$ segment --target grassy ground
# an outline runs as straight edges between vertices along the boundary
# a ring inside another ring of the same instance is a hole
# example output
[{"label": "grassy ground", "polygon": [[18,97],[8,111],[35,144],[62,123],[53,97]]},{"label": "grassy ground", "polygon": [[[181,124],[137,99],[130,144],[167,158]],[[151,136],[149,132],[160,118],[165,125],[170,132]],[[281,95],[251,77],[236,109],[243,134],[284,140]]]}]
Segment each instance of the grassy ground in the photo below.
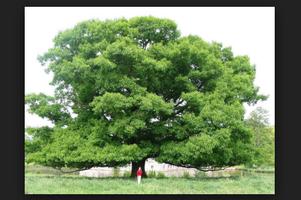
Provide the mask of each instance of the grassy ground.
[{"label": "grassy ground", "polygon": [[25,181],[25,192],[31,194],[274,194],[274,173],[246,173],[242,176],[222,177],[206,177],[202,176],[193,178],[151,178],[143,179],[141,185],[137,185],[136,181],[132,179],[119,177],[113,178],[95,178],[81,177],[77,175],[62,175],[54,171],[48,171],[46,170],[42,173],[37,173],[39,170],[26,170]]}]

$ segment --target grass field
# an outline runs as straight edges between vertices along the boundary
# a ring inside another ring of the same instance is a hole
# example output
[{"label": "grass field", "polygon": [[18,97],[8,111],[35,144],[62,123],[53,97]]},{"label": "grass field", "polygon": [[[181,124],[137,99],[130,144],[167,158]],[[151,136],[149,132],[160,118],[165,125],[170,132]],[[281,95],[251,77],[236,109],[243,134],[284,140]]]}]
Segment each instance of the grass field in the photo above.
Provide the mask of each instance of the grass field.
[{"label": "grass field", "polygon": [[107,178],[95,178],[81,177],[77,175],[62,175],[55,173],[38,173],[35,171],[27,171],[25,175],[25,192],[31,194],[274,194],[274,173],[246,173],[242,176],[224,177],[205,177],[183,178],[170,177],[168,178],[151,178],[143,179],[141,185],[137,185],[137,183],[134,179],[117,177]]}]

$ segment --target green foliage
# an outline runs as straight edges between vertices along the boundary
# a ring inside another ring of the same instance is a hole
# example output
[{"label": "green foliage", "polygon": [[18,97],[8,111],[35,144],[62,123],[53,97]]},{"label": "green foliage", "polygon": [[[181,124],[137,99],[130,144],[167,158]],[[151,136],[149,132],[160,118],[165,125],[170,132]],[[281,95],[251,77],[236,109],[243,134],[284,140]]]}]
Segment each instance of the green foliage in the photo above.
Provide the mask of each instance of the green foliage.
[{"label": "green foliage", "polygon": [[149,171],[147,175],[149,179],[150,178],[156,178],[160,179],[161,178],[165,178],[166,177],[164,173],[163,172]]},{"label": "green foliage", "polygon": [[268,111],[260,107],[257,108],[257,109],[252,112],[251,113],[249,119],[246,120],[247,125],[249,126],[252,131],[252,146],[254,150],[253,154],[253,158],[251,162],[249,164],[257,166],[272,165],[276,164],[275,163],[275,133],[274,128],[269,126],[268,123]]},{"label": "green foliage", "polygon": [[[35,174],[43,176],[45,175],[50,176],[75,176],[79,175],[79,171],[75,171],[78,169],[74,168],[64,168],[61,170],[55,169],[55,168],[38,165],[34,164],[35,163],[25,164],[25,174]],[[67,172],[69,173],[64,173]]]},{"label": "green foliage", "polygon": [[55,102],[55,98],[48,96],[44,94],[40,93],[41,94],[28,94],[25,98],[25,102],[29,107],[29,113],[34,113],[38,115],[43,118],[46,118],[57,124],[63,123],[67,123],[68,119],[70,119],[70,115],[63,105],[59,104],[60,103]]},{"label": "green foliage", "polygon": [[[219,42],[208,43],[197,36],[189,35],[182,38],[175,22],[168,19],[150,17],[136,17],[128,20],[123,18],[114,20],[90,20],[79,23],[74,27],[61,32],[53,39],[54,46],[38,58],[42,65],[47,65],[46,71],[54,74],[51,84],[55,87],[55,95],[51,97],[43,94],[30,94],[25,97],[25,102],[29,107],[30,112],[51,120],[54,124],[54,128],[35,128],[32,141],[26,143],[26,161],[54,167],[64,167],[85,168],[95,166],[120,166],[132,162],[138,162],[150,157],[179,166],[187,166],[199,168],[211,166],[218,167],[244,163],[248,161],[252,134],[243,121],[244,112],[243,103],[253,104],[266,97],[258,94],[258,88],[253,85],[255,70],[247,56],[234,56],[230,47],[224,47]],[[75,117],[70,116],[73,111]]]},{"label": "green foliage", "polygon": [[35,140],[25,140],[25,154],[37,152],[42,150],[42,148],[52,141],[51,136],[53,132],[53,129],[46,126],[41,127],[37,128],[30,127],[26,129],[27,134],[35,138],[33,139]]},{"label": "green foliage", "polygon": [[39,174],[56,175],[60,175],[63,173],[60,171],[50,167],[46,167],[37,165],[26,165],[25,168],[25,173],[28,174]]},{"label": "green foliage", "polygon": [[184,178],[190,178],[190,176],[189,172],[185,171],[182,176]]},{"label": "green foliage", "polygon": [[148,175],[148,178],[156,178],[157,174],[156,175],[156,171],[149,171],[147,175]]},{"label": "green foliage", "polygon": [[204,179],[208,177],[205,172],[201,171],[199,171],[195,174],[195,178],[200,179]]},{"label": "green foliage", "polygon": [[131,174],[129,171],[125,171],[123,174],[123,177],[128,177],[129,178]]},{"label": "green foliage", "polygon": [[119,177],[120,175],[120,168],[118,167],[114,167],[113,172],[113,177]]},{"label": "green foliage", "polygon": [[156,178],[160,179],[161,178],[165,178],[166,177],[164,173],[163,172],[159,172],[156,174]]}]

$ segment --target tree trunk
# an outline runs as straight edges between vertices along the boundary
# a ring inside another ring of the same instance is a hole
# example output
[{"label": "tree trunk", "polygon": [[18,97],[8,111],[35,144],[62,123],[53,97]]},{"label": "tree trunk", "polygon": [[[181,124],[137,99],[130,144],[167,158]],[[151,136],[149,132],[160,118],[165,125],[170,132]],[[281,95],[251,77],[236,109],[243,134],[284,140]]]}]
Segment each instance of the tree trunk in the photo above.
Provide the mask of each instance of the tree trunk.
[{"label": "tree trunk", "polygon": [[137,162],[132,162],[131,177],[133,178],[137,177],[136,173],[137,173],[138,168],[141,167],[143,173],[142,176],[144,178],[148,177],[147,176],[145,169],[145,159]]}]

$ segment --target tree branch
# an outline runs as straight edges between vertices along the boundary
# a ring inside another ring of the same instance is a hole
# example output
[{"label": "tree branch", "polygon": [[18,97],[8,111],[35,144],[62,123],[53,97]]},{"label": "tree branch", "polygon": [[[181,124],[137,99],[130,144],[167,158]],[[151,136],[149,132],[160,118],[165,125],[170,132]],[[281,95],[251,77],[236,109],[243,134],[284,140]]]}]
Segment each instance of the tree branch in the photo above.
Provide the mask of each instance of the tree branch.
[{"label": "tree branch", "polygon": [[183,98],[182,100],[181,100],[177,103],[176,103],[174,107],[176,107],[180,104],[184,102]]},{"label": "tree branch", "polygon": [[182,112],[187,108],[187,105],[183,106],[178,108],[180,109],[176,110],[175,109],[174,115],[180,114]]},{"label": "tree branch", "polygon": [[175,164],[167,162],[164,162],[164,163],[177,166],[179,167],[190,168],[194,168],[200,171],[206,172],[211,171],[218,171],[223,170],[228,167],[225,166],[223,167],[212,166],[204,167],[199,167],[187,164]]}]

